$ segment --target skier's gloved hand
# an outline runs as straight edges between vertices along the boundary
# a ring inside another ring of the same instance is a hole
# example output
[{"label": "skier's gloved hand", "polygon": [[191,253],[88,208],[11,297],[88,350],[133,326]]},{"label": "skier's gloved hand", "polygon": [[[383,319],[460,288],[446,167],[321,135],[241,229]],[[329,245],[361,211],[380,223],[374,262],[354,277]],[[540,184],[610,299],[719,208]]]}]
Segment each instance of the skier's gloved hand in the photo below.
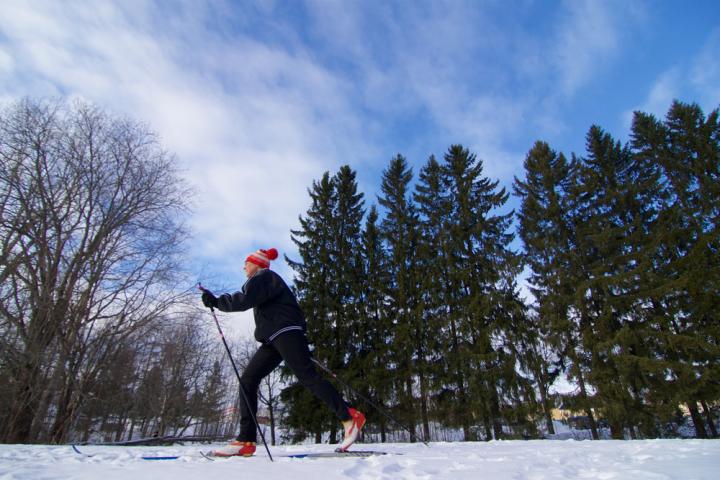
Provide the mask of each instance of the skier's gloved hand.
[{"label": "skier's gloved hand", "polygon": [[201,298],[203,303],[205,307],[212,308],[216,308],[218,304],[218,300],[213,293],[208,290],[203,290],[203,293]]}]

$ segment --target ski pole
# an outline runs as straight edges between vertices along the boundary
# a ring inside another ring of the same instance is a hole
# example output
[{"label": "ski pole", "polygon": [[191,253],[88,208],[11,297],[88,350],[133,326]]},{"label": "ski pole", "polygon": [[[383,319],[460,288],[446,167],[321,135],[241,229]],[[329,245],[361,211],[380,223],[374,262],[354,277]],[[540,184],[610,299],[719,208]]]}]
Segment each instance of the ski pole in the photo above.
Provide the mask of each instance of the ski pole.
[{"label": "ski pole", "polygon": [[[216,315],[213,307],[210,307],[211,313],[233,368],[239,383],[239,388],[242,397],[259,434],[270,459],[272,463],[274,460],[271,454],[265,438],[264,433],[260,428],[259,424],[256,417],[252,411],[249,400],[243,388],[239,372],[232,355]],[[206,291],[198,281],[198,289],[204,292]]]},{"label": "ski pole", "polygon": [[419,440],[428,447],[428,443],[424,438],[420,438],[409,428],[400,422],[382,408],[372,401],[352,388],[348,383],[339,378],[336,374],[323,364],[315,359],[311,358],[312,361],[331,376],[354,394],[362,399],[374,408],[380,413],[393,422],[401,427],[411,435],[411,437]]}]

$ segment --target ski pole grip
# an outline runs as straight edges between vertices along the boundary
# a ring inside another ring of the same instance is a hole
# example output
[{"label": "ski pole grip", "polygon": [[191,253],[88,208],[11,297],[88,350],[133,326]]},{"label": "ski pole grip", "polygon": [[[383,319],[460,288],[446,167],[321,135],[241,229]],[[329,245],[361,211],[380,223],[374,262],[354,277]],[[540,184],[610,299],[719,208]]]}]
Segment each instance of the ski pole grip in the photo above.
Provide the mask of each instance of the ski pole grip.
[{"label": "ski pole grip", "polygon": [[[204,292],[208,291],[208,290],[204,288],[200,282],[198,280],[197,287],[200,291],[204,293]],[[208,308],[210,308],[211,312],[214,312],[214,306],[213,308],[212,306]]]}]

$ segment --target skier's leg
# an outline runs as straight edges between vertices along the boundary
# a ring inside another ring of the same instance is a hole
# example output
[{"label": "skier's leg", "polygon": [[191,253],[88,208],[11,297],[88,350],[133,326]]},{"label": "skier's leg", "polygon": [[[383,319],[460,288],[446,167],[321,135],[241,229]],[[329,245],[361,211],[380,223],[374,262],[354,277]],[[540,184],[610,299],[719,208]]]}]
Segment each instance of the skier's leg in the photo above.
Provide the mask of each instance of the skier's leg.
[{"label": "skier's leg", "polygon": [[313,394],[327,405],[337,416],[342,421],[347,421],[352,418],[348,410],[348,406],[334,386],[317,372],[312,362],[306,338],[301,331],[289,331],[280,335],[273,340],[272,344],[280,354],[288,367],[292,370],[302,385],[311,390]]},{"label": "skier's leg", "polygon": [[249,404],[249,408],[241,398],[240,404],[240,411],[241,415],[240,426],[240,432],[237,438],[238,441],[251,442],[256,442],[257,436],[257,430],[253,418],[257,413],[257,394],[261,381],[275,369],[280,363],[283,360],[277,350],[271,345],[267,344],[262,344],[250,360],[248,364],[240,378],[240,384],[244,391]]}]

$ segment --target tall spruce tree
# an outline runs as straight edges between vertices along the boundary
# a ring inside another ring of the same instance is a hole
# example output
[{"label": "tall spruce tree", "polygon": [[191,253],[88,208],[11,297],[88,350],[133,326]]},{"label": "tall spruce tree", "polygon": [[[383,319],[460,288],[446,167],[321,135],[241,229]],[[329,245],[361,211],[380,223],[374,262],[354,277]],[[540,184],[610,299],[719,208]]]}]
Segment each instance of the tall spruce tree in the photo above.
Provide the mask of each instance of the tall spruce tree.
[{"label": "tall spruce tree", "polygon": [[[699,438],[717,434],[708,404],[720,397],[720,368],[718,362],[720,330],[718,318],[720,274],[718,217],[720,192],[720,141],[717,108],[706,118],[698,106],[674,102],[663,123],[648,114],[636,113],[633,125],[633,148],[639,158],[659,168],[662,190],[658,203],[659,214],[655,227],[651,233],[655,247],[646,263],[648,268],[647,282],[651,289],[649,316],[654,328],[648,338],[663,369],[662,382],[656,381],[653,393],[658,405],[667,407],[661,414],[665,421],[670,410],[679,403],[687,405]],[[698,404],[706,411],[707,424],[701,416]]]},{"label": "tall spruce tree", "polygon": [[504,189],[498,189],[498,183],[483,176],[483,163],[461,145],[452,145],[445,155],[442,169],[452,209],[448,217],[449,242],[447,246],[448,270],[447,275],[448,291],[451,295],[445,329],[450,350],[446,356],[447,366],[457,397],[457,413],[466,439],[475,439],[475,432],[470,430],[471,418],[478,418],[484,427],[486,439],[502,437],[503,416],[513,408],[510,391],[523,381],[514,373],[516,360],[510,352],[500,346],[507,324],[513,318],[507,313],[513,309],[516,296],[514,279],[519,272],[519,257],[507,248],[513,237],[509,230],[513,214],[496,214],[495,210],[507,203],[508,195]]},{"label": "tall spruce tree", "polygon": [[570,167],[564,155],[553,151],[547,143],[538,141],[528,153],[524,163],[525,179],[521,180],[516,177],[514,183],[514,193],[522,200],[518,217],[518,232],[524,246],[524,259],[530,270],[529,289],[534,298],[535,317],[527,320],[535,323],[536,340],[527,345],[528,367],[535,376],[548,431],[554,433],[551,415],[552,404],[548,388],[559,372],[558,364],[562,363],[560,358],[552,358],[548,351],[564,352],[574,359],[572,327],[569,323],[569,304],[568,293],[572,287],[564,274],[570,242],[566,200]]},{"label": "tall spruce tree", "polygon": [[587,136],[587,156],[579,162],[574,186],[572,211],[575,233],[577,258],[582,264],[583,277],[578,279],[574,304],[581,315],[582,340],[589,356],[591,370],[588,378],[596,389],[596,400],[609,424],[613,438],[624,438],[626,428],[634,437],[637,420],[644,417],[651,424],[652,416],[641,393],[648,387],[640,367],[642,359],[651,357],[643,340],[647,326],[636,312],[642,301],[638,283],[638,259],[646,248],[648,229],[654,217],[654,190],[656,178],[635,161],[628,147],[622,145],[598,127],[592,127]]},{"label": "tall spruce tree", "polygon": [[[365,382],[360,374],[362,367],[358,352],[364,339],[360,338],[361,324],[365,321],[361,314],[360,300],[364,286],[362,257],[359,253],[361,249],[362,220],[364,215],[363,194],[358,192],[356,174],[348,165],[341,167],[333,179],[337,202],[333,213],[331,227],[333,234],[333,242],[332,246],[333,256],[326,281],[334,286],[335,295],[332,299],[334,348],[336,355],[333,366],[344,369],[346,378],[356,391],[365,389]],[[331,438],[334,442],[336,430],[331,429]],[[353,404],[359,404],[355,399],[351,399]]]},{"label": "tall spruce tree", "polygon": [[[334,251],[335,244],[334,217],[338,202],[336,188],[329,172],[325,173],[319,181],[314,181],[309,192],[311,204],[305,216],[299,217],[300,229],[291,231],[291,239],[297,246],[301,261],[294,261],[286,257],[286,261],[296,273],[294,287],[301,307],[307,319],[307,334],[309,342],[314,346],[314,357],[336,369],[343,360],[341,354],[335,347],[335,310],[338,285],[329,281],[332,264],[336,258]],[[296,430],[293,436],[294,440],[301,440],[311,433],[318,442],[324,432],[335,428],[336,420],[307,389],[291,387],[282,393],[281,397],[286,405],[284,422]]]},{"label": "tall spruce tree", "polygon": [[[418,358],[416,354],[418,338],[416,332],[421,328],[418,324],[418,273],[415,261],[418,237],[417,226],[417,215],[410,196],[410,183],[412,179],[412,172],[403,156],[398,154],[382,174],[381,190],[382,194],[378,199],[379,204],[385,209],[385,216],[380,225],[380,229],[388,254],[388,270],[390,277],[387,307],[391,316],[394,333],[393,339],[394,353],[392,376],[395,382],[395,390],[402,419],[414,429],[417,421],[414,391],[418,373]],[[416,440],[414,431],[411,440]]]},{"label": "tall spruce tree", "polygon": [[[420,298],[419,310],[424,327],[424,338],[421,355],[423,359],[422,386],[430,393],[421,396],[421,408],[425,438],[429,438],[429,414],[431,407],[434,411],[433,419],[443,424],[448,420],[448,409],[438,403],[446,397],[438,393],[443,391],[443,382],[441,378],[443,349],[440,343],[443,320],[448,314],[449,285],[445,280],[447,276],[447,245],[450,241],[446,224],[451,208],[446,190],[442,169],[435,156],[431,155],[419,174],[419,178],[413,197],[419,216],[419,227],[418,248],[416,257],[421,274],[419,278]],[[434,405],[429,404],[430,396],[435,397]]]},{"label": "tall spruce tree", "polygon": [[[361,321],[358,322],[356,359],[358,367],[358,377],[364,380],[360,388],[376,405],[387,407],[391,405],[393,389],[392,376],[388,375],[388,370],[392,364],[392,348],[393,328],[391,324],[392,315],[386,305],[390,280],[387,255],[384,248],[378,224],[379,216],[376,205],[372,205],[366,217],[365,224],[362,234],[361,252],[365,283],[360,291],[359,306]],[[382,443],[387,440],[388,427],[385,416],[377,414],[374,408],[365,410],[369,422],[378,425]]]},{"label": "tall spruce tree", "polygon": [[[360,249],[363,208],[363,194],[357,191],[356,173],[348,166],[343,166],[332,178],[327,171],[319,182],[314,182],[310,194],[312,203],[305,218],[300,218],[301,229],[291,233],[302,258],[302,262],[288,261],[297,274],[295,285],[300,303],[308,319],[308,338],[314,343],[316,357],[334,370],[346,369],[350,378],[359,368],[353,358],[358,349],[359,311],[359,300],[362,287],[362,260],[357,253]],[[329,430],[331,443],[337,440],[339,422],[324,408],[314,408],[323,414],[309,423],[319,426],[314,435],[318,438],[320,428],[326,425]],[[318,401],[305,397],[309,394],[304,391],[290,391],[287,396],[291,403],[295,400],[304,405],[313,405]],[[302,415],[292,411],[289,417],[300,423],[304,420]]]},{"label": "tall spruce tree", "polygon": [[595,400],[602,408],[603,414],[610,423],[614,439],[622,436],[622,429],[627,417],[627,391],[624,382],[612,383],[620,375],[615,364],[612,348],[604,342],[620,329],[621,313],[611,304],[618,294],[610,283],[617,272],[615,261],[621,247],[618,222],[612,203],[617,201],[618,187],[622,182],[618,177],[618,169],[625,166],[619,164],[627,159],[627,151],[598,127],[593,125],[586,136],[587,157],[576,158],[572,196],[573,227],[575,235],[574,258],[576,262],[576,288],[574,304],[579,316],[580,338],[584,355],[585,365],[577,365],[578,372],[586,365],[588,369],[587,377],[597,391]]}]

